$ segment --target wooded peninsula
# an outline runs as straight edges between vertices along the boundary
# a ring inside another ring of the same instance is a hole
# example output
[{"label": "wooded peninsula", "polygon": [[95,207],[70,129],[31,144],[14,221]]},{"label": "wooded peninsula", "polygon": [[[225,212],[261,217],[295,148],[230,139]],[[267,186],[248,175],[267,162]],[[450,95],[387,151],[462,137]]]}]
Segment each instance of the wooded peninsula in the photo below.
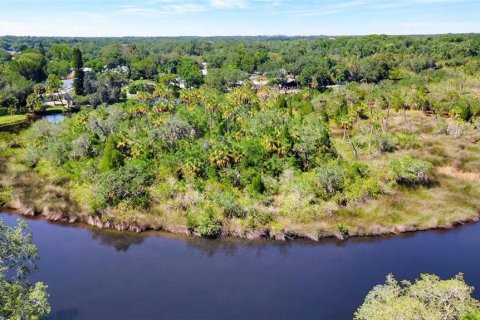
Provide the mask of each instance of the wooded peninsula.
[{"label": "wooded peninsula", "polygon": [[[480,34],[465,35],[328,37],[96,38],[0,37],[0,206],[27,215],[42,216],[55,221],[87,223],[98,227],[135,231],[158,230],[214,238],[231,236],[236,237],[281,239],[368,236],[448,227],[480,219]],[[45,114],[62,112],[67,117],[60,123],[52,123],[42,118]]]}]

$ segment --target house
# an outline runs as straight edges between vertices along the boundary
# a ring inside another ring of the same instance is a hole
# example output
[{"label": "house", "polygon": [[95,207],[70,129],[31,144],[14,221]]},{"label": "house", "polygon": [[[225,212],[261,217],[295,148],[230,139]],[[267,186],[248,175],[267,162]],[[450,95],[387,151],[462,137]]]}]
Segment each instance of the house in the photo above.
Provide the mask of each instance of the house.
[{"label": "house", "polygon": [[254,73],[249,76],[249,80],[250,80],[253,86],[258,87],[263,87],[267,85],[268,85],[268,78],[264,76],[259,73]]},{"label": "house", "polygon": [[187,88],[186,83],[184,79],[180,77],[177,77],[176,80],[177,83],[179,88],[181,89],[185,89]]},{"label": "house", "polygon": [[207,76],[208,74],[208,72],[207,63],[201,63],[201,69],[202,75]]},{"label": "house", "polygon": [[11,48],[9,48],[5,50],[6,52],[13,56],[14,55],[18,53],[21,53],[19,52],[18,52]]},{"label": "house", "polygon": [[112,71],[112,72],[128,74],[129,72],[130,71],[128,66],[120,65],[118,65],[114,67],[110,67],[110,69],[107,65],[105,66],[104,67],[104,71]]}]

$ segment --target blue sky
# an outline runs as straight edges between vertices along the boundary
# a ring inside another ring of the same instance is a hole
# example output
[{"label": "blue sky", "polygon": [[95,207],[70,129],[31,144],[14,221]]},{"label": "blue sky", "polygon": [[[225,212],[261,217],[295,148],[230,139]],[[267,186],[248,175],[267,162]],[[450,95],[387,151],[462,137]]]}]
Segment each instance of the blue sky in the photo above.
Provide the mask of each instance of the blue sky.
[{"label": "blue sky", "polygon": [[0,35],[85,36],[172,36],[187,35],[204,36],[227,35],[352,35],[375,34],[418,34],[480,32],[480,0],[338,0],[178,0],[0,0]]}]

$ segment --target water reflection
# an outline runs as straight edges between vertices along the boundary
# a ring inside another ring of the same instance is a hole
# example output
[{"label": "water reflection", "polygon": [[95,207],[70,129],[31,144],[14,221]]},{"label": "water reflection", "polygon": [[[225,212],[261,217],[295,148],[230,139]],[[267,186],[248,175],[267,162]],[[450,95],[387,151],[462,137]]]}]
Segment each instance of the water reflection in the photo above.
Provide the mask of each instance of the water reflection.
[{"label": "water reflection", "polygon": [[61,113],[58,113],[54,114],[50,114],[42,116],[42,118],[46,120],[51,123],[56,124],[58,124],[62,122],[65,118],[65,114]]},{"label": "water reflection", "polygon": [[91,229],[90,230],[92,234],[92,239],[97,240],[101,245],[112,246],[118,252],[127,252],[132,245],[138,245],[142,244],[145,238],[145,235],[138,234],[127,232],[120,232],[111,230]]}]

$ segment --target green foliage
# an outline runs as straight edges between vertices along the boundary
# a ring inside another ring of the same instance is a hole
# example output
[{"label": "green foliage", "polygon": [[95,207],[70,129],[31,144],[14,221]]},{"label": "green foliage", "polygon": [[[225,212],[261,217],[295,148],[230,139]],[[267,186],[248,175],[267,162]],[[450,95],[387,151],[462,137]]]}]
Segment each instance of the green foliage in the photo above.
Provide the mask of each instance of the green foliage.
[{"label": "green foliage", "polygon": [[84,93],[84,80],[83,61],[82,54],[80,50],[81,49],[75,48],[73,50],[73,66],[75,75],[74,84],[74,88],[75,94],[79,95],[83,95]]},{"label": "green foliage", "polygon": [[[478,35],[455,36],[398,36],[342,37],[335,40],[313,37],[306,38],[178,39],[126,39],[123,45],[112,39],[75,39],[75,49],[70,39],[42,39],[46,50],[40,50],[37,38],[5,38],[6,47],[23,48],[13,59],[0,59],[0,116],[42,110],[45,91],[38,79],[47,77],[47,92],[52,93],[58,90],[59,80],[71,66],[76,70],[76,97],[63,97],[84,109],[58,126],[40,120],[20,136],[20,147],[8,148],[8,168],[31,170],[49,182],[54,166],[58,171],[55,183],[74,199],[95,199],[81,202],[88,212],[133,212],[135,206],[151,213],[164,213],[169,219],[183,221],[188,216],[195,230],[198,212],[193,212],[196,206],[213,208],[216,219],[200,218],[207,227],[200,234],[215,234],[207,229],[218,219],[225,219],[224,227],[231,228],[230,219],[237,223],[233,228],[255,227],[296,223],[302,226],[311,222],[328,224],[331,231],[338,231],[337,213],[350,210],[373,198],[396,189],[401,184],[412,186],[432,184],[432,166],[427,162],[396,156],[410,154],[436,162],[438,155],[426,155],[436,143],[423,137],[432,133],[420,123],[446,122],[445,132],[458,136],[477,125],[480,108],[478,100]],[[420,121],[410,110],[421,110],[429,116]],[[83,65],[94,68],[85,74],[81,71]],[[207,65],[208,75],[203,77],[201,67]],[[6,123],[27,117],[5,118]],[[135,95],[126,99],[127,91]],[[425,150],[418,150],[423,141]]]},{"label": "green foliage", "polygon": [[102,157],[100,161],[99,170],[102,174],[110,170],[115,169],[119,167],[123,164],[123,156],[121,152],[117,148],[117,141],[115,137],[111,134],[106,141]]},{"label": "green foliage", "polygon": [[63,83],[62,82],[58,76],[54,74],[50,74],[47,79],[45,87],[46,87],[47,92],[51,94],[54,93],[58,92],[58,91],[61,87]]},{"label": "green foliage", "polygon": [[215,211],[211,207],[207,207],[200,212],[192,212],[187,215],[187,225],[190,230],[199,234],[203,237],[207,237],[211,238],[218,237],[221,232],[221,223],[216,217]]},{"label": "green foliage", "polygon": [[42,100],[35,94],[30,94],[27,98],[26,104],[29,109],[30,112],[34,113],[46,110]]},{"label": "green foliage", "polygon": [[431,173],[433,166],[432,164],[426,161],[419,160],[408,157],[403,157],[402,159],[396,160],[391,161],[389,165],[391,169],[395,175],[396,180],[400,183],[408,185],[425,185],[430,181],[431,177]]},{"label": "green foliage", "polygon": [[203,76],[200,69],[198,65],[194,60],[190,59],[182,59],[182,60],[178,68],[178,75],[182,77],[188,87],[196,87],[200,86],[203,82]]},{"label": "green foliage", "polygon": [[464,317],[461,318],[461,320],[480,320],[480,312],[475,312],[477,313],[472,313],[464,316]]},{"label": "green foliage", "polygon": [[151,199],[147,188],[153,182],[153,176],[150,169],[141,164],[128,163],[125,165],[115,170],[111,170],[104,173],[99,177],[98,199],[99,199],[100,207],[111,206],[115,206],[123,202],[125,202],[132,207],[145,208],[149,206]]},{"label": "green foliage", "polygon": [[442,280],[435,275],[422,274],[420,278],[413,283],[406,281],[400,283],[391,275],[388,276],[385,284],[374,287],[367,296],[364,303],[357,311],[354,318],[356,320],[401,319],[412,319],[453,320],[460,319],[469,313],[478,311],[480,307],[480,303],[472,297],[473,288],[468,286],[464,281],[462,274],[457,275],[454,279]]},{"label": "green foliage", "polygon": [[208,70],[208,74],[205,78],[205,84],[209,87],[225,92],[227,92],[229,88],[235,87],[239,82],[247,79],[247,74],[241,70],[233,69],[225,69],[213,68]]},{"label": "green foliage", "polygon": [[417,135],[413,134],[404,133],[400,133],[395,136],[396,140],[396,144],[399,148],[404,149],[416,149],[420,147],[420,143]]},{"label": "green foliage", "polygon": [[27,281],[27,277],[37,268],[38,252],[37,248],[32,240],[32,236],[25,221],[18,219],[16,227],[11,227],[4,225],[3,220],[0,219],[0,318],[13,319],[17,320],[26,319],[43,319],[47,317],[51,310],[48,300],[47,286],[40,282],[32,285]]},{"label": "green foliage", "polygon": [[317,181],[320,189],[323,193],[326,198],[330,197],[342,191],[344,187],[344,172],[342,168],[335,162],[330,162],[327,164],[321,166],[317,168]]},{"label": "green foliage", "polygon": [[33,52],[26,52],[21,54],[10,64],[10,68],[13,72],[17,72],[24,77],[35,82],[40,82],[46,79],[47,76],[46,71],[46,65],[47,63],[45,58],[42,54]]}]

